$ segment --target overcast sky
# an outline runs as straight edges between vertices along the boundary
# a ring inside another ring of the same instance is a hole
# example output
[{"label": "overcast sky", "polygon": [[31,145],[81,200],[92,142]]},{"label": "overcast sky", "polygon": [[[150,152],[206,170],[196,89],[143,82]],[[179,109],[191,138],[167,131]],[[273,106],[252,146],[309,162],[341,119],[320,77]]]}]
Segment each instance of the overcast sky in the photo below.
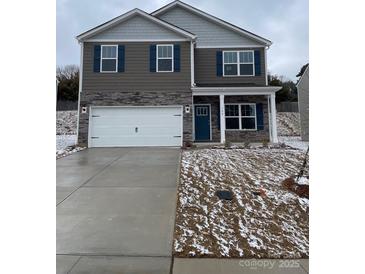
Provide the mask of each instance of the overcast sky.
[{"label": "overcast sky", "polygon": [[[192,0],[183,1],[202,10],[245,29],[271,40],[273,44],[268,51],[268,70],[273,74],[282,75],[293,80],[303,64],[307,63],[309,59],[308,54],[308,0]],[[136,0],[132,1],[120,0],[57,0],[57,65],[79,64],[80,56],[80,49],[75,36],[83,32],[130,10],[137,7],[149,13],[172,1],[168,0]]]}]

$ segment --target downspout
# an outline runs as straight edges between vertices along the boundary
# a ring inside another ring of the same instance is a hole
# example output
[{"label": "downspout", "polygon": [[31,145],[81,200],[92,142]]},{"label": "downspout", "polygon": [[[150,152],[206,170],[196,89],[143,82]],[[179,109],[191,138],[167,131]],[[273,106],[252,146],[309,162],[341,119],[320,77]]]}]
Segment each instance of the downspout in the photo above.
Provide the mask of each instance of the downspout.
[{"label": "downspout", "polygon": [[[192,88],[196,86],[195,81],[195,63],[194,65],[195,60],[194,57],[196,40],[191,40],[190,49],[190,53],[191,71],[191,88]],[[194,105],[194,101],[193,90],[192,93],[192,104],[191,108],[192,120],[192,140],[194,143],[195,139],[195,116]]]},{"label": "downspout", "polygon": [[80,57],[79,76],[79,83],[78,102],[77,125],[76,140],[76,144],[78,144],[79,136],[79,131],[80,113],[80,106],[82,87],[83,69],[83,60],[84,42],[79,41],[80,47]]},{"label": "downspout", "polygon": [[268,71],[267,66],[268,68],[267,57],[267,50],[271,47],[269,46],[265,46],[264,49],[265,65],[265,82],[267,87],[268,85]]},{"label": "downspout", "polygon": [[196,41],[192,40],[190,46],[190,54],[191,70],[191,87],[195,87],[195,66],[194,62],[195,62],[194,58],[194,54]]}]

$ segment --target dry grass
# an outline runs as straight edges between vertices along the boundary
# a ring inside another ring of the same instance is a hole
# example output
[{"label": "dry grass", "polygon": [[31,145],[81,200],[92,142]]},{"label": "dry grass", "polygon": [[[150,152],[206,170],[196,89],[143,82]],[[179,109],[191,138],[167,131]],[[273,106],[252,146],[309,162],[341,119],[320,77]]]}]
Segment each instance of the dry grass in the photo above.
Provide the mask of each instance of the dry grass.
[{"label": "dry grass", "polygon": [[300,116],[298,112],[278,112],[277,115],[277,119],[278,135],[281,136],[300,136],[301,132],[300,131]]},{"label": "dry grass", "polygon": [[[296,174],[301,164],[305,152],[299,150],[263,148],[259,149],[207,149],[184,151],[182,156],[181,175],[178,196],[176,225],[175,229],[174,250],[175,256],[182,257],[232,257],[255,258],[305,258],[309,256],[308,200],[300,197],[282,187],[281,181],[288,177]],[[233,192],[234,199],[230,201],[220,201],[215,194],[217,190],[229,190]],[[255,191],[264,195],[256,195]]]},{"label": "dry grass", "polygon": [[57,111],[56,114],[56,134],[63,135],[74,135],[76,134],[77,126],[77,111]]}]

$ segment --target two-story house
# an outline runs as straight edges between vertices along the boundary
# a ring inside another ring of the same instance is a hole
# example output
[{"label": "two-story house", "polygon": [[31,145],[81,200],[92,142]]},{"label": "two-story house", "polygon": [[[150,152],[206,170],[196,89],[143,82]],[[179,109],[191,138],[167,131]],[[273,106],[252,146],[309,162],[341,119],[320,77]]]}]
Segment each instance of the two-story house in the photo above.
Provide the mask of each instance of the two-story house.
[{"label": "two-story house", "polygon": [[181,146],[188,142],[253,142],[266,141],[277,142],[275,92],[281,88],[267,85],[267,51],[272,43],[268,40],[204,12],[180,1],[175,1],[149,14],[139,9],[134,9],[107,22],[77,36],[81,49],[78,131],[78,143],[91,147],[142,146]]}]

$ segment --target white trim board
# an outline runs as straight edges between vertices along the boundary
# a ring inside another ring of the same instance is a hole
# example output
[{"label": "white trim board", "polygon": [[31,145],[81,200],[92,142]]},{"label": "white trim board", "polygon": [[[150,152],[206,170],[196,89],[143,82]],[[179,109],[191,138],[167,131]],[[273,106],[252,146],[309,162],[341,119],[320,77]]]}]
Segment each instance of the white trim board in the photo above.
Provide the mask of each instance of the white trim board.
[{"label": "white trim board", "polygon": [[214,48],[223,49],[241,49],[262,48],[266,48],[266,46],[264,45],[223,45],[221,46],[196,46],[197,49],[211,49],[209,48],[216,49]]},{"label": "white trim board", "polygon": [[189,39],[196,39],[196,35],[179,28],[159,19],[139,9],[136,8],[115,18],[100,25],[85,32],[81,34],[76,37],[77,40],[82,41],[87,38],[92,36],[120,23],[127,20],[133,16],[138,15],[143,17],[164,27]]},{"label": "white trim board", "polygon": [[270,97],[271,96],[267,95],[268,112],[269,128],[269,133],[270,141],[271,143],[273,138],[272,135],[272,127],[271,116],[270,101]]},{"label": "white trim board", "polygon": [[267,87],[268,85],[268,70],[267,55],[267,49],[269,48],[265,47],[264,50],[264,55],[265,71],[265,83]]},{"label": "white trim board", "polygon": [[195,87],[190,89],[193,91],[193,96],[200,96],[217,95],[215,96],[222,95],[267,95],[276,94],[274,93],[278,91],[283,87],[271,86],[266,86],[264,87]]},{"label": "white trim board", "polygon": [[190,50],[190,57],[191,73],[191,87],[194,87],[195,85],[195,69],[194,62],[195,62],[194,60],[195,56],[194,58],[195,49],[194,51],[195,42],[191,41]]},{"label": "white trim board", "polygon": [[80,42],[80,59],[79,78],[79,85],[78,100],[77,119],[77,125],[76,140],[76,144],[78,144],[79,131],[80,113],[80,106],[81,96],[83,81],[83,63],[84,47],[84,43],[82,42]]},{"label": "white trim board", "polygon": [[186,9],[192,12],[212,21],[218,24],[234,31],[242,35],[247,36],[259,42],[263,43],[267,46],[269,46],[273,43],[269,40],[254,34],[222,20],[218,18],[200,10],[187,4],[177,0],[151,13],[151,15],[156,16],[157,16],[176,6],[178,6]]},{"label": "white trim board", "polygon": [[126,42],[184,42],[191,41],[191,39],[85,39],[84,42],[90,42],[107,43]]}]

